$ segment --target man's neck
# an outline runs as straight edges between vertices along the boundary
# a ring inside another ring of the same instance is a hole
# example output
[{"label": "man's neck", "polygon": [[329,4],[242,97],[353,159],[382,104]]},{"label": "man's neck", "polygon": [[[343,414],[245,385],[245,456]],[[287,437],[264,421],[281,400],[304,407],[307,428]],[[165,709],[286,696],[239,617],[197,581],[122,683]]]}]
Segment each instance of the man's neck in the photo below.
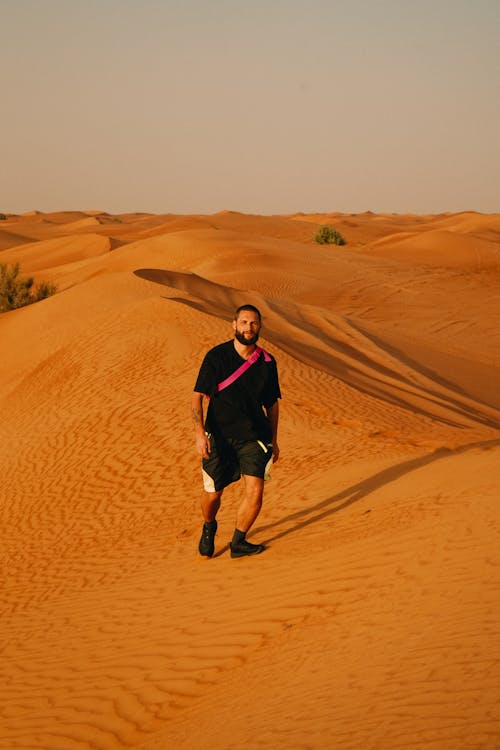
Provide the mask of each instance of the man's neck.
[{"label": "man's neck", "polygon": [[246,345],[242,344],[235,338],[233,343],[236,350],[240,357],[246,360],[255,350],[257,344]]}]

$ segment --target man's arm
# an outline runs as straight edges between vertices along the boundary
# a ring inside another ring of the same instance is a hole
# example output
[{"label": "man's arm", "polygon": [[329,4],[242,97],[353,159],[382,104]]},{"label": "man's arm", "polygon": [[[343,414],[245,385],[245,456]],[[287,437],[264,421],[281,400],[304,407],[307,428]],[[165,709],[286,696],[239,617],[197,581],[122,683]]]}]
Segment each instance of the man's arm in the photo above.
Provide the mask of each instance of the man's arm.
[{"label": "man's arm", "polygon": [[198,392],[194,392],[192,398],[191,410],[193,422],[195,426],[195,432],[196,450],[202,458],[208,458],[210,451],[210,443],[208,437],[205,432],[203,410],[203,402],[204,394]]},{"label": "man's arm", "polygon": [[267,416],[272,432],[273,454],[273,461],[277,463],[279,456],[279,448],[277,440],[278,427],[279,415],[279,403],[278,398],[271,407],[266,408],[266,412]]}]

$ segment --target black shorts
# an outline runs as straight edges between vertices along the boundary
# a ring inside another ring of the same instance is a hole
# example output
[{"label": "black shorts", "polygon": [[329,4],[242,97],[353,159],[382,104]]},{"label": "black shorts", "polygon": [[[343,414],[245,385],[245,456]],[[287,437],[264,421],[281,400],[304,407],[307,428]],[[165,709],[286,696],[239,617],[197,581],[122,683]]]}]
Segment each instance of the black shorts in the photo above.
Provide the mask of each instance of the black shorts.
[{"label": "black shorts", "polygon": [[213,436],[209,435],[211,451],[208,459],[202,459],[203,484],[205,491],[210,492],[220,491],[230,484],[240,479],[242,474],[259,477],[266,480],[270,479],[270,469],[272,462],[272,444],[261,441],[242,441],[230,438],[219,439],[215,440]]}]

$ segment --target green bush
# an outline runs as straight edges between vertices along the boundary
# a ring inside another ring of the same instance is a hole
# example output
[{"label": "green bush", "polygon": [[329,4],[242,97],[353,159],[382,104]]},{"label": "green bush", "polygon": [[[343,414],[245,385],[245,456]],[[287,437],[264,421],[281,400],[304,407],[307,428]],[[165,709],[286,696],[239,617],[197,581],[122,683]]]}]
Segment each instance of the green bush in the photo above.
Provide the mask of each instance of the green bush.
[{"label": "green bush", "polygon": [[315,236],[315,241],[320,244],[326,244],[345,245],[346,241],[344,237],[333,227],[329,226],[322,226]]},{"label": "green bush", "polygon": [[12,310],[28,305],[46,298],[52,295],[56,292],[56,288],[54,284],[47,282],[42,282],[35,288],[33,277],[28,277],[24,278],[20,276],[20,269],[19,262],[9,267],[7,264],[0,264],[0,313]]}]

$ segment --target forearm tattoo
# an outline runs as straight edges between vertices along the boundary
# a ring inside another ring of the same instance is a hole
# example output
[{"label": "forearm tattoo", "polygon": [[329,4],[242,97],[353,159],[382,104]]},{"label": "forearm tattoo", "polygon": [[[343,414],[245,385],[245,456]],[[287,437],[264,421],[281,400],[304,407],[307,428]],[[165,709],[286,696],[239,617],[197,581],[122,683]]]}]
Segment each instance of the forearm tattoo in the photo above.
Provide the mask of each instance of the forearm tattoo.
[{"label": "forearm tattoo", "polygon": [[201,413],[198,409],[192,408],[192,419],[195,424],[202,424]]}]

